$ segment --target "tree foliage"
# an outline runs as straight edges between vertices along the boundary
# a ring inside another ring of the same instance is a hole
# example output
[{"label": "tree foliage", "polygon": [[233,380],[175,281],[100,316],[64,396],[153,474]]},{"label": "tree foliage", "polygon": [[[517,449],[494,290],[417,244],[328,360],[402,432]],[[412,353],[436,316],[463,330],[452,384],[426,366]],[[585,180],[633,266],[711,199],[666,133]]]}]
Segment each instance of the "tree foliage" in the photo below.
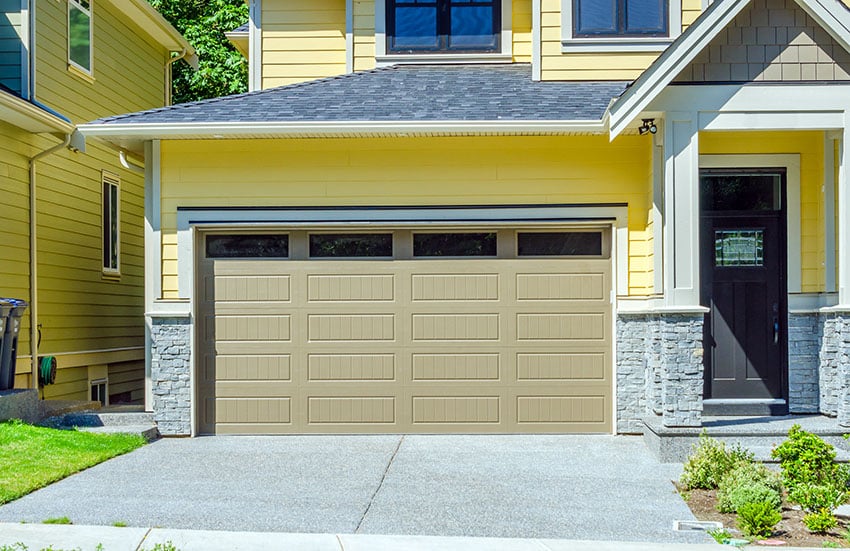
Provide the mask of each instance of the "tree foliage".
[{"label": "tree foliage", "polygon": [[199,58],[199,69],[195,71],[185,63],[179,61],[173,65],[172,99],[174,104],[205,99],[247,91],[248,61],[233,47],[224,34],[244,24],[248,18],[248,9],[244,0],[149,0],[151,4],[180,32],[196,50]]}]

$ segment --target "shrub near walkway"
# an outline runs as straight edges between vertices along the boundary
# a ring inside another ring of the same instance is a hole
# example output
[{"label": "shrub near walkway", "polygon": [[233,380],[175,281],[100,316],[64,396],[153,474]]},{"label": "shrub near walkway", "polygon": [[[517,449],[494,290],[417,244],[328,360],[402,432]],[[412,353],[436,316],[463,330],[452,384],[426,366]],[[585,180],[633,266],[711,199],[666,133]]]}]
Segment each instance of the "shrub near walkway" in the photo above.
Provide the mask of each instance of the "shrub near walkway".
[{"label": "shrub near walkway", "polygon": [[134,450],[145,444],[145,440],[138,435],[122,434],[101,434],[36,427],[16,421],[0,423],[0,504],[6,503],[68,476],[111,458]]}]

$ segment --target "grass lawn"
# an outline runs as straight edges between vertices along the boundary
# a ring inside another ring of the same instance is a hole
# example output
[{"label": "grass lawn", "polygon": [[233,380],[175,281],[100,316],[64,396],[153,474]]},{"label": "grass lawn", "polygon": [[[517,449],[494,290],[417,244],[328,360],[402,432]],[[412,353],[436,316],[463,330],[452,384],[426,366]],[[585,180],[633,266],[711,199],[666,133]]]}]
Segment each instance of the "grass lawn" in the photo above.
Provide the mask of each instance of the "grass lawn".
[{"label": "grass lawn", "polygon": [[37,427],[14,421],[0,423],[0,504],[6,503],[75,473],[114,457],[139,448],[147,442],[141,436],[125,434],[101,434]]}]

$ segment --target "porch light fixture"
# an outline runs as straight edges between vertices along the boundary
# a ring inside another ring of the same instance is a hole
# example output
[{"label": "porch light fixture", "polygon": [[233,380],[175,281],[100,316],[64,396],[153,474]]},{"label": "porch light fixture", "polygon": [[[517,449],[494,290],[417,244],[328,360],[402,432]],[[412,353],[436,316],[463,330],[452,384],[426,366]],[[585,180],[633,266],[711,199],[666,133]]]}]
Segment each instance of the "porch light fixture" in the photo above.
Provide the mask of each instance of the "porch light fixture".
[{"label": "porch light fixture", "polygon": [[648,133],[652,134],[656,134],[658,129],[653,118],[648,119],[642,119],[642,125],[638,129],[640,135],[644,135]]}]

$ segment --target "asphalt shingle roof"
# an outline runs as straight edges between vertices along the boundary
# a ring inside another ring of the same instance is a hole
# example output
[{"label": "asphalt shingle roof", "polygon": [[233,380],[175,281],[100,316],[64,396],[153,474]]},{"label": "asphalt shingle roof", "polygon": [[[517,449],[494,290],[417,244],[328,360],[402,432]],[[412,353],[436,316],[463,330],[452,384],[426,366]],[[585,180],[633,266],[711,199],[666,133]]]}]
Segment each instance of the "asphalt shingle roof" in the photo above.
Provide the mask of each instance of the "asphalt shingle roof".
[{"label": "asphalt shingle roof", "polygon": [[474,65],[399,65],[237,95],[100,119],[92,124],[152,124],[205,123],[386,121],[600,121],[609,103],[626,89],[628,82],[534,82],[529,64],[479,64]]},{"label": "asphalt shingle roof", "polygon": [[230,33],[248,33],[250,29],[249,30],[250,23],[246,22],[246,23],[230,31]]}]

